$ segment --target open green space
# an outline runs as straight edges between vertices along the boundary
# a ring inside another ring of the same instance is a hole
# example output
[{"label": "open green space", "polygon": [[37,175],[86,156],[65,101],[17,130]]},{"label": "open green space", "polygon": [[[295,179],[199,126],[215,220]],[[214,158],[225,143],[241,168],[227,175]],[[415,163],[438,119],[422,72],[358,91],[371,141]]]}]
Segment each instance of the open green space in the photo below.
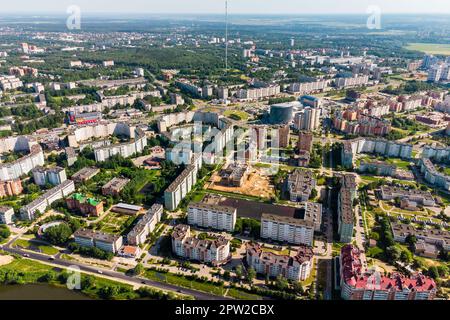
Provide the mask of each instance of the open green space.
[{"label": "open green space", "polygon": [[249,119],[250,115],[244,111],[234,110],[228,110],[224,112],[224,115],[234,120],[241,121],[246,121]]},{"label": "open green space", "polygon": [[445,55],[450,55],[450,44],[444,44],[424,43],[408,43],[404,48],[408,50],[420,51],[426,53],[426,54]]},{"label": "open green space", "polygon": [[19,239],[14,242],[14,246],[20,247],[24,249],[40,251],[42,253],[48,255],[55,255],[60,252],[59,251],[59,250],[49,245],[44,245],[38,242],[36,242],[32,240]]},{"label": "open green space", "polygon": [[206,292],[221,296],[225,295],[225,290],[223,286],[218,286],[217,284],[213,284],[206,282],[201,282],[193,280],[190,280],[183,276],[170,273],[163,273],[152,270],[147,270],[144,275],[146,277],[152,280],[160,282],[167,283],[187,288],[189,288],[204,292]]},{"label": "open green space", "polygon": [[230,297],[240,300],[260,300],[261,298],[260,296],[242,291],[234,288],[230,288],[227,293],[227,296]]}]

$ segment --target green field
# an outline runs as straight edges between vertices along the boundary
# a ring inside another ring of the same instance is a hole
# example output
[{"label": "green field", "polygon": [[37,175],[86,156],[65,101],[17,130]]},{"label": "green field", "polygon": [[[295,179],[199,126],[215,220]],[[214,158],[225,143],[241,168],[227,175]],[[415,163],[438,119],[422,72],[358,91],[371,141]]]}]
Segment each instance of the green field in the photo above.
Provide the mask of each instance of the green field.
[{"label": "green field", "polygon": [[249,114],[243,111],[235,110],[226,110],[228,111],[224,112],[224,115],[231,118],[235,120],[243,120],[247,121],[249,118]]},{"label": "green field", "polygon": [[450,44],[441,44],[421,43],[408,43],[405,47],[405,49],[424,52],[424,53],[428,54],[443,55],[450,55]]},{"label": "green field", "polygon": [[31,240],[19,239],[14,242],[15,246],[30,250],[35,250],[39,251],[44,254],[49,255],[55,255],[59,253],[59,250],[51,246],[47,245],[43,245],[39,243],[33,241]]},{"label": "green field", "polygon": [[210,293],[221,296],[225,295],[225,289],[222,287],[215,284],[199,282],[199,281],[190,280],[184,277],[175,274],[167,273],[160,273],[153,270],[149,270],[145,272],[145,277],[152,280],[160,282],[167,283],[187,288],[195,289],[196,290]]}]

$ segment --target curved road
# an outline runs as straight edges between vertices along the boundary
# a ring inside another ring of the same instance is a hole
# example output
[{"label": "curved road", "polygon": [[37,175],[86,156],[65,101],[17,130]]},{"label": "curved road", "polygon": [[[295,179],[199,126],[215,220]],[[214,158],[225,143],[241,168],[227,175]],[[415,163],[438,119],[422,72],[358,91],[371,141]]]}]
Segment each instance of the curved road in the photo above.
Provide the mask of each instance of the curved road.
[{"label": "curved road", "polygon": [[29,259],[43,262],[46,264],[54,265],[56,267],[67,268],[71,266],[75,266],[79,267],[81,271],[97,274],[96,276],[101,276],[101,275],[126,281],[130,283],[141,285],[146,285],[166,291],[170,291],[192,296],[198,300],[232,300],[231,298],[223,297],[191,289],[183,288],[171,284],[163,283],[147,279],[128,276],[123,273],[101,269],[102,275],[98,274],[99,268],[85,265],[75,261],[69,261],[57,258],[57,257],[53,260],[49,261],[49,256],[9,247],[11,245],[5,245],[2,249],[6,252],[23,256],[27,253]]}]

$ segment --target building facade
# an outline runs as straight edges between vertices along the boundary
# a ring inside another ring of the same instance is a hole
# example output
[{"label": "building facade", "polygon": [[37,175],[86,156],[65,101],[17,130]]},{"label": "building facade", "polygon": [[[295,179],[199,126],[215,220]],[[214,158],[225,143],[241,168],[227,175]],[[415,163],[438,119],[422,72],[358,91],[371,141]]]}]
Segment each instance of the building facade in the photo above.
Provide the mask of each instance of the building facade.
[{"label": "building facade", "polygon": [[188,225],[194,225],[199,227],[216,229],[217,230],[224,230],[233,233],[237,218],[237,210],[234,208],[203,203],[191,203],[188,208]]},{"label": "building facade", "polygon": [[186,225],[177,225],[174,229],[172,235],[172,249],[173,253],[180,257],[204,263],[210,263],[213,265],[219,265],[227,262],[230,255],[230,244],[228,240],[222,236],[218,237],[213,240],[206,239],[202,240],[192,237],[191,238],[190,227]]}]

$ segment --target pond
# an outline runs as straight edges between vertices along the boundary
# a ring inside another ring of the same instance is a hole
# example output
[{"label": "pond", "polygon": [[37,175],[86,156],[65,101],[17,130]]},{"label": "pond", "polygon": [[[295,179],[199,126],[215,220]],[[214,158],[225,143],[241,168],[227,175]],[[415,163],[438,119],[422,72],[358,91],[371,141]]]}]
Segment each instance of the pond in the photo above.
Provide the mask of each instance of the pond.
[{"label": "pond", "polygon": [[74,291],[64,288],[47,285],[31,284],[25,285],[0,285],[0,300],[91,300],[89,297],[79,292]]}]

